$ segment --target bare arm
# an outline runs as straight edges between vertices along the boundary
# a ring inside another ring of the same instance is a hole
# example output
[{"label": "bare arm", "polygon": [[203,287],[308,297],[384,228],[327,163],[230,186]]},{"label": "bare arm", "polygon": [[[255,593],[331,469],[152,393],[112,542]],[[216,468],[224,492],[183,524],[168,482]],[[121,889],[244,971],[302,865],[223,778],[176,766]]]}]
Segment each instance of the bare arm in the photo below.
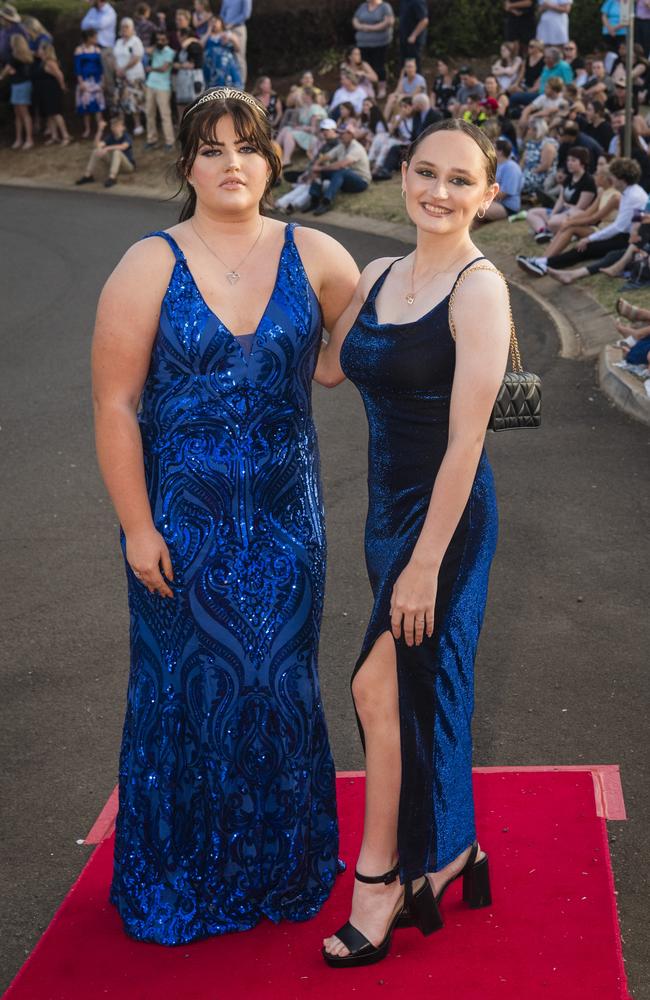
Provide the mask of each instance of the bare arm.
[{"label": "bare arm", "polygon": [[436,477],[426,518],[408,564],[395,583],[391,600],[391,626],[394,637],[399,638],[403,630],[407,645],[420,644],[424,633],[433,635],[438,573],[445,554],[470,496],[491,412],[505,371],[510,334],[509,308],[507,287],[498,274],[480,270],[467,278],[455,297],[453,319],[456,332],[456,364],[451,397],[449,433],[447,449]]},{"label": "bare arm", "polygon": [[155,527],[146,488],[141,437],[136,416],[137,407],[150,364],[151,352],[158,325],[160,306],[171,270],[170,252],[161,240],[149,240],[132,246],[107,281],[99,299],[92,351],[93,393],[97,452],[100,469],[126,538],[128,562],[149,590],[170,598],[174,596],[161,573],[161,566],[168,580],[174,579],[167,544]]},{"label": "bare arm", "polygon": [[[322,344],[315,375],[315,380],[326,387],[334,387],[344,380],[345,376],[340,366],[340,351],[344,340],[361,308],[371,286],[386,265],[386,260],[382,260],[371,262],[360,277],[355,263],[351,261],[352,271],[349,276],[354,278],[354,285],[348,280],[345,293],[335,305],[329,322],[325,316],[325,326],[329,334],[328,342]],[[339,267],[350,269],[350,263],[346,263],[346,259],[341,257]],[[335,284],[337,280],[332,270],[331,282]]]}]

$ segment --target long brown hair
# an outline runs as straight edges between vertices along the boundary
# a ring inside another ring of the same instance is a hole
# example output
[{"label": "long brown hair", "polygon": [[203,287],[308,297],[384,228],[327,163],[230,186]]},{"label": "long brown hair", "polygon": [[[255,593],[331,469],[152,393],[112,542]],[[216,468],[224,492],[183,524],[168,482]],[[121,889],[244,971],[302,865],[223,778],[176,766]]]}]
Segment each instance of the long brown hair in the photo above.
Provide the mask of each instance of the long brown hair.
[{"label": "long brown hair", "polygon": [[203,100],[211,91],[207,91],[187,108],[182,119],[178,137],[180,153],[175,166],[176,176],[187,196],[182,208],[179,221],[185,221],[193,216],[196,206],[196,193],[187,180],[200,146],[212,143],[218,121],[225,116],[231,116],[237,139],[250,143],[268,162],[270,176],[260,204],[260,211],[264,212],[271,204],[270,193],[281,175],[282,169],[281,159],[273,142],[266,110],[260,103],[259,110],[243,100],[235,98],[217,99],[209,101],[193,110],[199,100]]},{"label": "long brown hair", "polygon": [[494,184],[496,177],[496,153],[492,142],[482,129],[471,123],[459,118],[445,119],[424,129],[409,147],[406,158],[407,165],[409,165],[417,149],[423,140],[438,132],[448,131],[461,132],[474,140],[481,150],[485,158],[485,166],[488,186]]}]

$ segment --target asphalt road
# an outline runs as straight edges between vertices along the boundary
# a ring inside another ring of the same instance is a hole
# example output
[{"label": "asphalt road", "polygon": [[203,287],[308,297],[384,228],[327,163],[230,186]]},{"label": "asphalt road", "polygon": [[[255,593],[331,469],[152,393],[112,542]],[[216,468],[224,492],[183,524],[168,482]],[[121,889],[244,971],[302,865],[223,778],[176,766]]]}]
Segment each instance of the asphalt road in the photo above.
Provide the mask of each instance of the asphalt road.
[{"label": "asphalt road", "polygon": [[[75,841],[85,836],[115,784],[128,668],[126,597],[116,521],[94,463],[89,390],[89,349],[96,299],[103,281],[125,248],[142,234],[175,222],[175,206],[123,198],[0,188],[0,231],[3,249],[0,390],[0,573],[5,585],[0,648],[1,850],[0,987],[4,989],[42,933],[91,850]],[[629,821],[609,824],[628,976],[637,998],[650,997],[650,959],[647,942],[648,798],[648,481],[650,430],[621,415],[599,394],[592,365],[559,359],[554,331],[538,305],[514,291],[513,302],[526,365],[544,376],[544,427],[538,431],[492,435],[488,442],[500,499],[501,535],[477,666],[475,761],[478,765],[620,763]],[[366,431],[357,391],[346,383],[333,392],[316,389],[315,404],[322,450],[330,553],[327,602],[321,645],[321,673],[335,759],[340,770],[363,766],[347,685],[371,605],[361,546],[366,500]],[[352,231],[332,230],[362,264],[379,255],[406,252],[400,243]]]}]

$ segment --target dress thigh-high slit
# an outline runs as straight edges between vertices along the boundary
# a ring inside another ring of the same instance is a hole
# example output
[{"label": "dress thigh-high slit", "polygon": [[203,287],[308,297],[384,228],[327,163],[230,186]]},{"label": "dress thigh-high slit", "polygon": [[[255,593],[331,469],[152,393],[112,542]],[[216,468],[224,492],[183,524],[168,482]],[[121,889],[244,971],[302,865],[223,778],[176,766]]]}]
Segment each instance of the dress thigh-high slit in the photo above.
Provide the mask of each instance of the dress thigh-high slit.
[{"label": "dress thigh-high slit", "polygon": [[[409,648],[403,638],[394,641],[398,688],[402,774],[398,824],[398,847],[401,880],[406,881],[445,867],[475,840],[471,769],[474,661],[486,603],[489,571],[497,536],[497,511],[491,467],[483,451],[467,503],[443,559],[438,576],[433,635]],[[450,398],[455,364],[455,345],[448,322],[449,295],[424,316],[408,324],[380,324],[376,317],[375,300],[388,271],[376,281],[343,345],[341,360],[344,372],[361,392],[369,423],[369,506],[365,538],[366,563],[375,601],[352,682],[384,632],[390,632],[390,602],[394,584],[408,562],[424,523],[436,477],[447,448]]]}]

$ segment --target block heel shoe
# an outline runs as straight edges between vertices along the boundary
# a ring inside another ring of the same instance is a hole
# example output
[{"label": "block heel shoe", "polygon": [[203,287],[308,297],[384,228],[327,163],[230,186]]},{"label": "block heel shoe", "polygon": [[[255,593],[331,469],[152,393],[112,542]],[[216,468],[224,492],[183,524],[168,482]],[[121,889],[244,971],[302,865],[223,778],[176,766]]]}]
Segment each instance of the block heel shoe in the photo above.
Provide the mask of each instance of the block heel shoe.
[{"label": "block heel shoe", "polygon": [[[426,894],[427,886],[435,905],[439,922],[432,930],[442,929],[443,922],[440,912],[440,906],[444,893],[453,882],[462,877],[463,881],[463,900],[470,908],[477,909],[491,905],[492,901],[490,885],[488,858],[487,854],[477,861],[478,844],[475,840],[472,846],[466,862],[462,869],[454,876],[445,882],[438,893],[434,896],[430,881],[427,877],[425,883],[414,897],[413,903],[421,892]],[[416,922],[413,904],[405,899],[405,905],[396,926],[401,928],[415,926]]]},{"label": "block heel shoe", "polygon": [[[356,928],[349,921],[335,934],[348,950],[349,954],[345,956],[330,955],[324,947],[322,951],[324,960],[331,968],[352,968],[376,963],[388,956],[394,930],[401,922],[404,913],[408,911],[410,921],[409,925],[417,926],[425,937],[442,925],[438,909],[429,881],[425,878],[424,884],[414,894],[411,882],[405,884],[404,897],[389,921],[385,935],[379,945],[375,946]],[[382,876],[370,877],[355,873],[355,878],[362,883],[371,884],[390,884],[396,880],[399,872],[399,865]]]}]

